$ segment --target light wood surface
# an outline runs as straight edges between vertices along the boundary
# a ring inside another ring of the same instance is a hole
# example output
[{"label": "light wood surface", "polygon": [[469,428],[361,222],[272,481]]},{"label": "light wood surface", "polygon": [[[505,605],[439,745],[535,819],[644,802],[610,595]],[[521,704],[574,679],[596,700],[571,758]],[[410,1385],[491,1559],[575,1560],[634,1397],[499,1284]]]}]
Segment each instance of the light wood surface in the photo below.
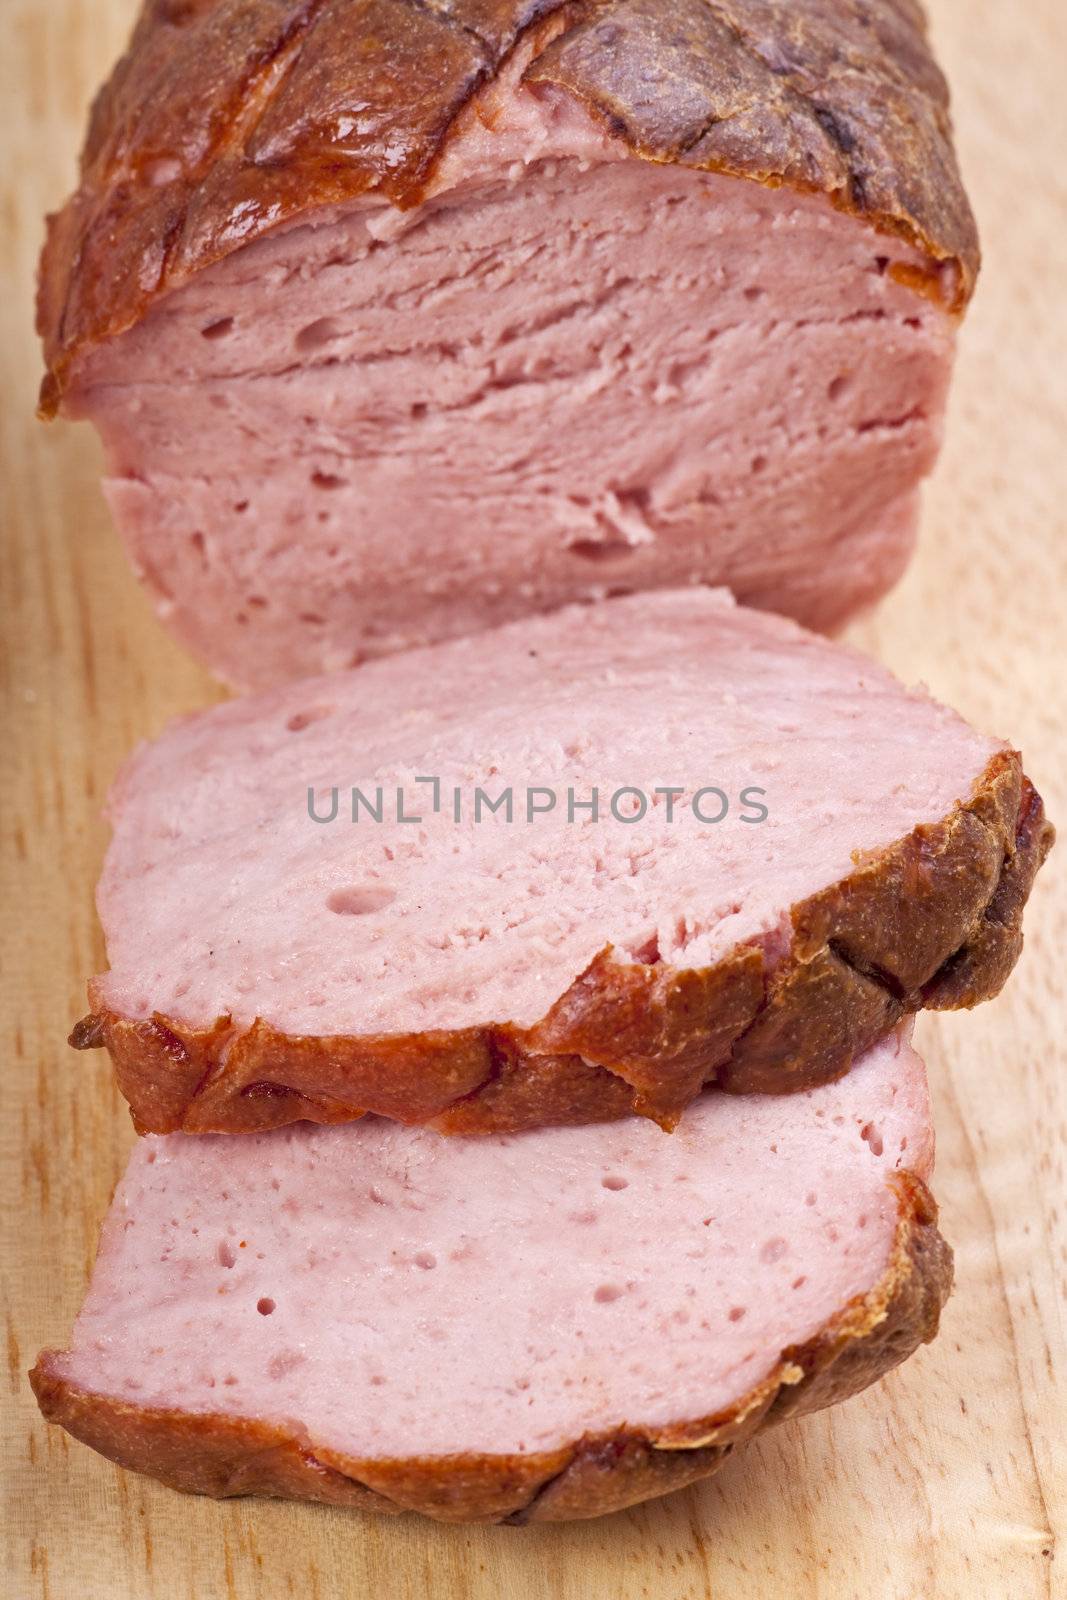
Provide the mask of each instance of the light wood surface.
[{"label": "light wood surface", "polygon": [[[0,158],[8,171],[0,217],[4,383],[0,408],[5,728],[2,759],[4,1044],[4,1294],[8,1358],[3,1454],[9,1548],[0,1588],[15,1600],[120,1600],[377,1597],[491,1600],[777,1600],[995,1600],[1067,1595],[1067,1563],[1054,1552],[1067,1527],[1064,1288],[1067,1271],[1067,1080],[1063,1044],[1067,909],[1061,861],[1054,857],[1030,906],[1026,954],[1005,995],[977,1013],[919,1023],[935,1089],[943,1229],[957,1249],[958,1282],[939,1340],[884,1383],[835,1412],[778,1429],[704,1487],[592,1524],[550,1529],[457,1529],[267,1502],[194,1500],[122,1472],[40,1421],[24,1375],[40,1345],[64,1340],[90,1268],[98,1226],[133,1135],[102,1056],[74,1056],[63,1040],[83,1004],[83,977],[104,964],[91,896],[106,837],[98,808],[121,756],[170,717],[219,693],[159,630],[119,555],[97,484],[97,452],[88,430],[33,421],[38,355],[31,327],[31,282],[43,214],[70,186],[87,98],[122,44],[133,0],[3,0]],[[1067,825],[1067,765],[1063,727],[1067,641],[1067,9],[1062,0],[934,0],[935,35],[953,84],[963,163],[984,231],[985,271],[963,341],[944,459],[928,494],[923,545],[911,575],[860,638],[908,679],[923,679],[975,721],[1018,742],[1054,816]]]}]

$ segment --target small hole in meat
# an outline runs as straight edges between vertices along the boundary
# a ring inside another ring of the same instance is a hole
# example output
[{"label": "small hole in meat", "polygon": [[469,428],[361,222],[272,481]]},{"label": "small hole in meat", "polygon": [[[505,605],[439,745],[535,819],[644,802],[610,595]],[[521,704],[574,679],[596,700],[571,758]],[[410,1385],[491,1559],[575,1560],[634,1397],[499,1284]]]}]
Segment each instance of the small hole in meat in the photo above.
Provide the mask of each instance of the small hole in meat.
[{"label": "small hole in meat", "polygon": [[745,288],[744,293],[744,298],[750,302],[754,302],[764,297],[765,292],[763,288],[759,286],[750,286]]},{"label": "small hole in meat", "polygon": [[210,323],[201,329],[201,337],[210,340],[216,340],[226,337],[234,327],[234,320],[233,316],[226,316]]},{"label": "small hole in meat", "polygon": [[252,595],[247,597],[247,605],[254,609],[266,609],[268,602],[265,597],[258,595]]},{"label": "small hole in meat", "polygon": [[413,420],[420,420],[427,414],[427,403],[417,402],[410,407],[410,415]]},{"label": "small hole in meat", "polygon": [[292,732],[300,732],[315,722],[324,718],[331,714],[333,707],[313,707],[301,712],[295,713],[286,721],[286,728]]},{"label": "small hole in meat", "polygon": [[747,1308],[734,1306],[729,1310],[728,1317],[731,1322],[739,1322],[746,1314]]},{"label": "small hole in meat", "polygon": [[321,348],[341,336],[343,329],[331,318],[320,318],[309,324],[299,331],[294,341],[296,350],[305,353]]},{"label": "small hole in meat", "polygon": [[346,480],[338,475],[317,470],[311,473],[310,482],[314,487],[324,490],[334,490],[347,485]]},{"label": "small hole in meat", "polygon": [[572,541],[568,547],[573,554],[586,561],[599,562],[616,559],[632,554],[635,547],[623,539],[602,539],[585,538]]},{"label": "small hole in meat", "polygon": [[757,475],[761,473],[766,469],[767,463],[766,455],[758,454],[752,458],[750,469],[753,475]]},{"label": "small hole in meat", "polygon": [[423,1270],[432,1270],[437,1266],[436,1258],[431,1252],[421,1251],[415,1255],[414,1260],[416,1266]]},{"label": "small hole in meat", "polygon": [[236,1260],[236,1256],[232,1247],[228,1241],[223,1241],[218,1245],[217,1252],[217,1257],[219,1264],[225,1268],[230,1269],[235,1265]]},{"label": "small hole in meat", "polygon": [[395,899],[395,892],[386,886],[372,885],[354,886],[333,891],[327,898],[326,905],[330,911],[343,915],[364,915],[383,909]]},{"label": "small hole in meat", "polygon": [[604,1188],[611,1191],[621,1191],[628,1187],[628,1181],[624,1176],[613,1174],[608,1174],[603,1177],[601,1181]]},{"label": "small hole in meat", "polygon": [[829,400],[833,402],[842,398],[847,392],[850,386],[850,377],[846,374],[838,374],[829,383],[827,392]]},{"label": "small hole in meat", "polygon": [[868,1146],[874,1156],[881,1156],[883,1152],[883,1142],[879,1131],[872,1123],[868,1122],[860,1129],[860,1137]]},{"label": "small hole in meat", "polygon": [[879,276],[883,276],[887,271],[889,264],[889,256],[880,255],[875,258],[875,269]]},{"label": "small hole in meat", "polygon": [[261,1297],[257,1302],[256,1310],[263,1316],[271,1315],[274,1311],[276,1307],[275,1301],[269,1297]]},{"label": "small hole in meat", "polygon": [[604,1284],[597,1288],[594,1294],[594,1300],[598,1303],[608,1303],[613,1302],[621,1297],[623,1290],[618,1285]]},{"label": "small hole in meat", "polygon": [[233,509],[236,514],[243,514],[249,508],[249,502],[246,498],[234,504]]},{"label": "small hole in meat", "polygon": [[806,1275],[801,1275],[792,1282],[792,1289],[796,1291],[802,1288],[807,1281]]}]

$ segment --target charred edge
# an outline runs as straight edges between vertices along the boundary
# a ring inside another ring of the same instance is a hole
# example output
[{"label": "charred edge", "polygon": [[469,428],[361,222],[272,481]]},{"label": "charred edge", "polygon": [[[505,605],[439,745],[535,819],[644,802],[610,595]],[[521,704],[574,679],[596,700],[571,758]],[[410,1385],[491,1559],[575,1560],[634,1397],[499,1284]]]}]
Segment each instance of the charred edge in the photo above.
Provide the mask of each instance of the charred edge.
[{"label": "charred edge", "polygon": [[[953,980],[970,958],[973,947],[983,929],[1010,936],[1013,932],[1022,938],[1022,915],[1035,879],[1056,841],[1056,829],[1046,815],[1042,798],[1024,773],[1012,845],[1004,852],[1000,874],[989,899],[963,943],[922,986],[920,1003],[927,1004],[939,989],[950,991]],[[983,825],[994,838],[997,832],[987,823]]]},{"label": "charred edge", "polygon": [[207,1085],[224,1066],[231,1045],[237,1036],[235,1030],[230,1029],[225,1035],[215,1056],[209,1052],[205,1067],[188,1100],[182,1114],[182,1122],[192,1104],[201,1094]]},{"label": "charred edge", "polygon": [[467,37],[481,52],[486,67],[492,67],[497,54],[489,40],[472,26],[461,21],[443,6],[435,5],[432,0],[405,0],[406,4],[414,11],[432,19],[441,24],[450,32],[459,37]]},{"label": "charred edge", "polygon": [[278,73],[271,92],[277,93],[301,55],[305,42],[329,0],[304,0],[283,23],[272,38],[266,40],[257,54],[248,61],[244,77],[233,87],[234,113],[232,125],[223,127],[205,151],[194,172],[194,181],[199,182],[224,151],[240,147],[258,125],[271,95],[264,101],[262,91],[273,73]]},{"label": "charred edge", "polygon": [[[400,1511],[407,1509],[398,1502],[374,1489],[364,1481],[354,1475],[320,1460],[311,1449],[305,1448],[294,1434],[292,1442],[301,1460],[311,1472],[321,1474],[327,1478],[340,1478],[358,1490],[370,1495],[374,1495],[386,1501]],[[248,1492],[238,1489],[233,1497],[244,1495]]]},{"label": "charred edge", "polygon": [[[248,108],[244,114],[239,113],[235,118],[233,127],[222,131],[197,170],[198,181],[227,148],[242,148],[258,127],[273,95],[280,91],[300,57],[307,39],[328,0],[305,0],[304,5],[296,10],[274,39],[262,50],[241,90],[239,104]],[[264,87],[269,84],[272,72],[278,75],[264,96]]]},{"label": "charred edge", "polygon": [[[1056,841],[1056,829],[1047,816],[1042,798],[1029,779],[1023,773],[1019,806],[1014,837],[1014,855],[1005,857],[1005,873],[1015,859],[1022,856],[1024,867],[1024,879],[1020,885],[1025,897]],[[990,920],[999,920],[1000,903],[996,892],[983,915]],[[998,893],[1002,888],[1002,883],[998,882]]]},{"label": "charred edge", "polygon": [[186,1042],[156,1013],[152,1018],[149,1025],[154,1036],[167,1056],[178,1065],[183,1065],[189,1061],[190,1053]]},{"label": "charred edge", "polygon": [[524,1505],[500,1519],[501,1524],[507,1526],[524,1526],[528,1522],[536,1507],[552,1488],[567,1476],[577,1461],[580,1453],[580,1447],[576,1447],[569,1458],[561,1468],[546,1479],[537,1487]]},{"label": "charred edge", "polygon": [[[705,1087],[715,1085],[726,1066],[743,1063],[745,1042],[774,1004],[772,991],[774,978],[794,964],[788,963],[783,967],[770,972],[765,966],[763,996],[757,1009],[751,1019],[732,1041],[726,1053],[705,1081]],[[837,961],[865,981],[883,989],[894,1000],[907,1010],[908,998],[902,985],[892,975],[878,969],[861,965],[838,940],[829,939],[824,947]],[[852,1063],[848,1062],[831,1076],[835,1078],[842,1077]],[[821,1081],[831,1081],[828,1076]]]},{"label": "charred edge", "polygon": [[487,1030],[484,1042],[490,1061],[489,1069],[483,1079],[475,1086],[450,1102],[437,1113],[438,1116],[446,1115],[461,1106],[474,1101],[501,1079],[505,1070],[514,1060],[514,1052],[509,1050],[505,1042],[491,1030]]},{"label": "charred edge", "polygon": [[[690,137],[680,142],[678,146],[678,157],[685,157],[700,145],[713,129],[728,119],[717,113],[713,113],[698,127]],[[620,123],[620,133],[625,135],[627,131],[625,124]]]},{"label": "charred edge", "polygon": [[813,110],[816,119],[833,144],[846,156],[851,155],[856,147],[855,137],[839,117],[826,106],[815,104]]},{"label": "charred edge", "polygon": [[[735,49],[769,77],[775,76],[767,62],[747,37],[743,34],[735,21],[723,13],[713,4],[709,8],[719,25],[732,39]],[[713,111],[691,137],[678,144],[678,156],[689,155],[711,132],[716,126],[733,119]],[[792,83],[785,83],[785,90],[797,107],[803,109],[807,103],[804,97]],[[628,137],[628,131],[624,125],[621,131]]]},{"label": "charred edge", "polygon": [[907,1007],[912,998],[906,988],[892,972],[874,963],[864,961],[862,956],[849,950],[841,939],[829,938],[825,948],[837,961],[864,980],[881,988],[895,1001]]},{"label": "charred edge", "polygon": [[284,54],[305,37],[325,6],[327,0],[305,0],[304,5],[292,14],[280,31],[276,39],[262,51],[258,63],[260,70],[268,69]]},{"label": "charred edge", "polygon": [[262,121],[273,94],[279,94],[299,60],[309,37],[328,0],[305,0],[303,4],[260,52],[257,60],[251,63],[250,73],[238,90],[232,125],[223,127],[195,172],[194,182],[199,182],[226,150],[243,151]]},{"label": "charred edge", "polygon": [[88,1050],[102,1048],[106,1045],[106,1017],[102,1014],[91,1013],[75,1023],[68,1037],[68,1045],[77,1050]]},{"label": "charred edge", "polygon": [[[967,961],[982,925],[1010,926],[1013,914],[1018,916],[1026,895],[1055,838],[1055,830],[1045,817],[1042,798],[1024,775],[1011,848],[1003,853],[1001,870],[985,906],[958,947],[916,991],[909,991],[889,970],[865,961],[838,939],[828,938],[824,949],[863,980],[878,986],[906,1013],[914,1012]],[[440,1117],[464,1104],[475,1102],[525,1052],[510,1046],[500,1029],[486,1028],[483,1039],[490,1058],[490,1068],[481,1082],[440,1109]],[[738,1061],[740,1048],[773,1003],[772,988],[776,973],[764,968],[762,1000],[749,1022],[733,1039],[722,1059],[704,1081],[707,1088],[715,1083],[723,1068]],[[75,1025],[68,1042],[76,1049],[97,1048],[106,1043],[107,1014],[91,1014]],[[237,1035],[233,1030],[227,1034],[217,1055],[213,1055],[186,1103],[178,1127],[195,1100],[222,1067],[229,1047]],[[157,1015],[151,1022],[169,1054],[186,1048],[182,1040]],[[972,816],[992,839],[999,839],[1000,831],[980,816],[972,804],[958,807],[958,812]],[[1025,861],[1025,880],[1020,887],[1012,879],[1012,870],[1021,855]],[[605,1069],[632,1088],[620,1068],[605,1065]],[[256,1083],[240,1093],[264,1093],[267,1086]],[[284,1090],[304,1100],[311,1099],[294,1088]],[[270,1084],[269,1091],[277,1093],[286,1086]],[[1001,901],[1009,902],[1002,917]]]},{"label": "charred edge", "polygon": [[157,285],[157,292],[163,289],[170,274],[171,265],[177,253],[185,226],[184,210],[170,220],[163,237],[159,271]]}]

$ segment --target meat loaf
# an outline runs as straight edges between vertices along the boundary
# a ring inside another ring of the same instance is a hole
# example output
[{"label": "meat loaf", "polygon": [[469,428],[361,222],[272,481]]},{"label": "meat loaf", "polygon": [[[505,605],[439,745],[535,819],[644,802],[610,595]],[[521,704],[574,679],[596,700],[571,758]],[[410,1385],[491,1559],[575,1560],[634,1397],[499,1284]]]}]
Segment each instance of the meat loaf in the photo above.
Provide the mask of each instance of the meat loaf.
[{"label": "meat loaf", "polygon": [[110,800],[114,834],[98,895],[111,969],[90,984],[91,1015],[75,1029],[74,1044],[108,1046],[140,1130],[245,1131],[304,1118],[330,1123],[372,1111],[453,1131],[507,1129],[641,1112],[669,1126],[704,1084],[777,1091],[831,1079],[909,1011],[972,1004],[997,990],[1019,952],[1021,907],[1052,836],[1016,755],[858,654],[705,589],[606,600],[218,707],[181,721],[131,759]]},{"label": "meat loaf", "polygon": [[681,1486],[715,1471],[732,1448],[767,1423],[825,1405],[864,1387],[934,1334],[952,1270],[924,1182],[932,1163],[932,1134],[922,1064],[902,1039],[890,1037],[841,1081],[792,1097],[702,1097],[671,1137],[640,1121],[447,1141],[430,1131],[371,1121],[328,1130],[302,1125],[236,1140],[175,1135],[140,1140],[111,1210],[85,1305],[66,1353],[45,1352],[31,1376],[44,1414],[114,1460],[179,1488],[219,1495],[262,1493],[458,1520],[549,1520],[595,1515]]},{"label": "meat loaf", "polygon": [[149,0],[129,48],[94,108],[78,190],[49,226],[38,315],[49,367],[43,408],[93,420],[106,444],[108,497],[134,562],[174,631],[231,684],[256,687],[459,635],[581,598],[699,581],[726,584],[743,600],[831,630],[895,581],[913,543],[918,487],[936,452],[956,326],[977,272],[977,238],[952,151],[946,90],[913,0],[457,0],[445,7],[406,0]]}]

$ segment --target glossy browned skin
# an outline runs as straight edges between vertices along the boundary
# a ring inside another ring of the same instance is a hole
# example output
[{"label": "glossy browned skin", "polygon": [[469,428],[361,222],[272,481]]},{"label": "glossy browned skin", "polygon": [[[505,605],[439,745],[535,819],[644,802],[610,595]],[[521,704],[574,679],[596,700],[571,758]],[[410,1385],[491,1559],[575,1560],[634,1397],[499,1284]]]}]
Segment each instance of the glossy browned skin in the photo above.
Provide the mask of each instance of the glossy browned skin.
[{"label": "glossy browned skin", "polygon": [[56,411],[73,366],[86,350],[137,322],[157,298],[213,262],[304,211],[376,192],[402,208],[419,204],[465,108],[490,84],[517,41],[534,28],[535,53],[523,76],[535,93],[571,95],[639,156],[819,194],[884,233],[920,247],[930,270],[889,260],[889,270],[959,311],[971,294],[978,266],[978,239],[953,152],[946,85],[928,47],[923,13],[911,0],[495,0],[147,0],[129,48],[94,104],[77,191],[51,220],[41,266],[38,317],[48,369],[40,401],[45,415]]},{"label": "glossy browned skin", "polygon": [[943,1009],[974,1005],[998,992],[1020,953],[1022,907],[1054,835],[1015,752],[997,753],[965,804],[857,864],[850,876],[792,907],[792,950],[774,967],[756,945],[738,945],[713,966],[697,969],[620,962],[604,949],[533,1028],[495,1021],[467,1030],[394,1035],[288,1036],[260,1019],[241,1031],[223,1017],[210,1029],[192,1029],[161,1015],[136,1021],[103,1009],[80,1021],[70,1039],[75,1048],[107,1047],[139,1132],[245,1132],[305,1119],[329,1124],[372,1112],[454,1133],[503,1131],[640,1114],[671,1128],[694,1096],[711,1083],[738,1092],[800,1090],[837,1077],[903,1017],[925,1006]]},{"label": "glossy browned skin", "polygon": [[283,1425],[147,1408],[73,1386],[57,1375],[55,1352],[44,1352],[29,1377],[45,1417],[120,1465],[150,1475],[175,1488],[220,1497],[249,1494],[314,1500],[376,1512],[416,1511],[446,1521],[559,1521],[600,1515],[679,1488],[716,1472],[734,1448],[770,1424],[822,1408],[864,1389],[934,1336],[952,1280],[952,1254],[936,1228],[936,1207],[924,1184],[908,1173],[893,1177],[899,1203],[897,1238],[889,1266],[874,1290],[849,1303],[808,1342],[785,1351],[769,1376],[724,1413],[653,1430],[630,1425],[544,1453],[375,1460],[349,1458],[296,1436]]}]

